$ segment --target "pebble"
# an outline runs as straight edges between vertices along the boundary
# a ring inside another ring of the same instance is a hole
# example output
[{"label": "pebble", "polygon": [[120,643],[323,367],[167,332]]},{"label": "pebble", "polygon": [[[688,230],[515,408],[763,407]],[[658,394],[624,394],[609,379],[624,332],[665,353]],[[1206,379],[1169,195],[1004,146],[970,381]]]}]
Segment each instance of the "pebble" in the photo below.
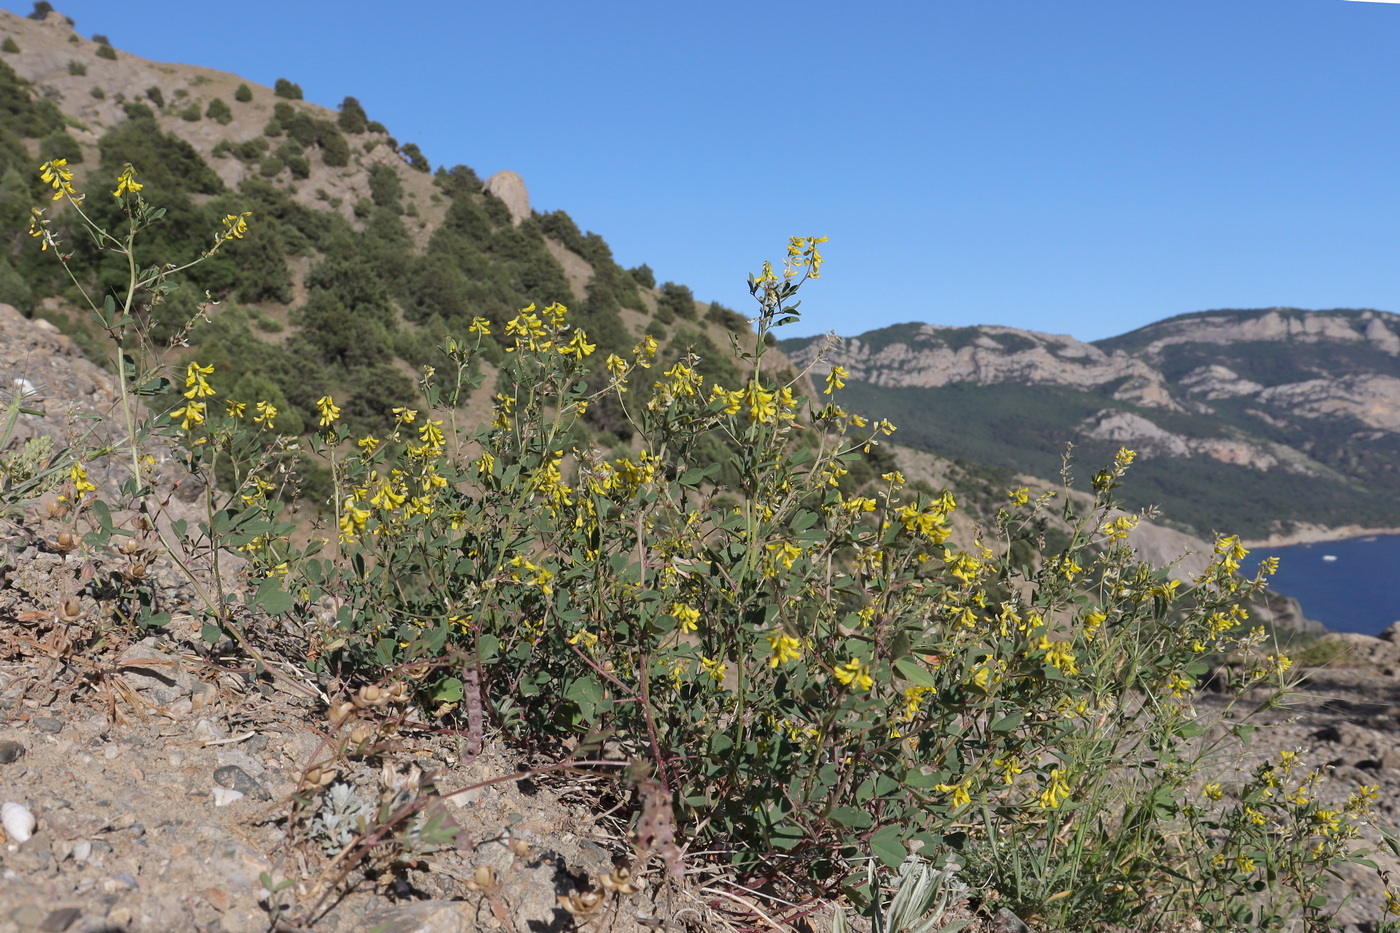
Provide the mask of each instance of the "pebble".
[{"label": "pebble", "polygon": [[82,916],[82,909],[75,907],[65,907],[50,913],[39,926],[40,933],[63,933]]},{"label": "pebble", "polygon": [[0,764],[8,764],[14,762],[24,755],[26,750],[24,746],[17,741],[9,740],[0,740]]},{"label": "pebble", "polygon": [[193,735],[196,740],[203,742],[215,741],[227,737],[226,731],[208,719],[200,719],[193,728]]},{"label": "pebble", "polygon": [[74,861],[80,863],[85,862],[91,857],[93,849],[92,843],[88,840],[81,840],[73,845],[71,855]]},{"label": "pebble", "polygon": [[212,798],[216,807],[222,807],[233,803],[241,799],[245,796],[242,792],[225,787],[215,786],[212,790]]},{"label": "pebble", "polygon": [[216,783],[222,787],[234,790],[260,800],[271,800],[271,794],[255,779],[240,767],[236,765],[226,765],[215,770],[213,775]]},{"label": "pebble", "polygon": [[37,928],[47,917],[40,908],[33,905],[24,905],[11,911],[9,916],[14,923],[23,928]]},{"label": "pebble", "polygon": [[31,720],[32,724],[38,731],[51,734],[55,734],[63,730],[63,721],[53,717],[37,717]]}]

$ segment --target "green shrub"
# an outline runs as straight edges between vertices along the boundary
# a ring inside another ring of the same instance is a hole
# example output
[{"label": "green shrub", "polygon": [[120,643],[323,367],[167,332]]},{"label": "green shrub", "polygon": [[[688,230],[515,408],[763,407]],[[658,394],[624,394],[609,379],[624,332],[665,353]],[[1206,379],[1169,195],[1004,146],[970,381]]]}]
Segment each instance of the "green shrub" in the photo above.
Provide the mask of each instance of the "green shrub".
[{"label": "green shrub", "polygon": [[181,110],[180,115],[181,119],[188,122],[197,122],[202,119],[202,114],[198,103],[192,103]]},{"label": "green shrub", "polygon": [[261,159],[259,167],[259,173],[265,177],[272,177],[278,175],[286,166],[285,160],[275,155],[271,154]]},{"label": "green shrub", "polygon": [[110,39],[104,34],[94,34],[91,38],[92,41],[100,45],[109,46],[111,45]]},{"label": "green shrub", "polygon": [[100,44],[96,51],[97,57],[110,60],[116,60],[118,56],[116,52],[110,44]]},{"label": "green shrub", "polygon": [[694,321],[697,317],[694,297],[689,287],[671,282],[667,282],[662,285],[660,293],[657,297],[658,311],[664,311],[668,310],[683,319]]},{"label": "green shrub", "polygon": [[316,131],[315,138],[317,144],[321,150],[322,160],[328,167],[343,167],[349,165],[350,149],[348,142],[335,124],[329,121],[317,120],[314,125]]},{"label": "green shrub", "polygon": [[403,193],[402,184],[397,172],[392,167],[380,163],[372,164],[369,170],[369,184],[372,203],[377,207],[385,208],[397,213],[403,212],[400,200]]},{"label": "green shrub", "polygon": [[282,98],[293,100],[299,100],[303,99],[303,95],[302,90],[299,85],[284,78],[278,78],[275,83],[274,88],[275,95]]},{"label": "green shrub", "polygon": [[628,270],[628,273],[640,287],[648,289],[655,289],[656,283],[654,272],[646,263]]},{"label": "green shrub", "polygon": [[362,106],[356,98],[347,95],[341,103],[337,118],[337,125],[344,133],[361,134],[367,131],[368,127],[367,115]]},{"label": "green shrub", "polygon": [[205,112],[205,116],[216,121],[222,125],[227,125],[232,121],[233,115],[229,105],[220,98],[216,97],[210,101]]},{"label": "green shrub", "polygon": [[283,135],[283,129],[281,123],[275,117],[269,119],[265,124],[263,130],[263,136],[275,138]]},{"label": "green shrub", "polygon": [[0,51],[8,53],[20,53],[20,48],[11,36],[6,36],[2,44],[0,42]]},{"label": "green shrub", "polygon": [[[153,508],[141,456],[158,443],[207,488],[221,477],[233,494],[178,545],[241,550],[256,587],[246,607],[189,574],[211,644],[230,638],[249,653],[273,626],[244,626],[252,607],[282,618],[319,648],[299,663],[340,685],[389,687],[473,748],[487,729],[536,753],[556,748],[571,767],[585,758],[636,787],[643,849],[682,873],[682,850],[714,852],[742,877],[783,879],[880,908],[878,865],[930,881],[907,857],[913,847],[956,869],[974,906],[989,917],[1006,907],[1044,931],[1333,928],[1328,878],[1369,863],[1356,838],[1375,793],[1363,788],[1330,809],[1315,792],[1325,773],[1305,771],[1291,750],[1226,777],[1258,714],[1288,701],[1290,660],[1238,626],[1267,573],[1241,579],[1242,544],[1221,535],[1206,569],[1182,583],[1140,561],[1125,540],[1143,515],[1120,511],[1115,494],[1136,455],[1122,448],[1089,480],[1089,497],[1011,488],[979,538],[962,547],[951,541],[954,496],[912,487],[879,446],[895,427],[869,423],[843,406],[844,371],[834,366],[814,399],[766,356],[773,328],[798,320],[798,296],[820,269],[819,239],[794,238],[781,271],[768,264],[749,281],[757,305],[755,341],[719,368],[682,333],[663,352],[653,337],[609,354],[585,314],[531,304],[497,325],[474,309],[437,355],[398,337],[394,294],[426,268],[396,268],[387,247],[407,240],[397,217],[374,205],[362,240],[337,223],[317,241],[326,255],[309,272],[300,329],[283,348],[257,340],[237,306],[214,317],[198,355],[172,370],[154,355],[143,307],[160,306],[174,262],[133,260],[131,241],[92,231],[120,274],[93,316],[123,365],[118,408],[130,478],[121,502],[94,505],[83,452],[66,464],[75,513],[94,548],[107,544],[116,509]],[[304,449],[338,540],[295,545],[279,494]],[[450,263],[480,219],[464,208],[422,257],[473,290],[498,272]],[[222,194],[213,199],[214,243],[195,263],[227,266],[252,222]],[[81,216],[146,233],[160,230],[147,193],[128,190]],[[1192,700],[1212,653],[1239,659],[1222,685],[1225,712],[1206,720]],[[524,265],[543,235],[536,221],[486,230],[492,247]],[[491,422],[465,424],[462,403],[481,384],[480,359],[499,363]],[[286,195],[261,182],[247,188],[282,231],[298,215]],[[601,408],[624,451],[602,448],[583,418]],[[414,386],[390,357],[397,347],[428,362]],[[72,198],[71,176],[46,165],[46,185]],[[1057,549],[1044,533],[1051,511],[1069,527]],[[929,900],[882,915],[918,921]],[[841,484],[860,467],[871,477],[865,489]],[[184,183],[167,217],[189,210]],[[484,214],[491,199],[455,197]],[[336,403],[330,381],[354,387]],[[52,220],[35,221],[46,246]],[[148,612],[132,628],[163,624]]]},{"label": "green shrub", "polygon": [[71,164],[77,164],[83,162],[83,154],[80,144],[65,130],[59,129],[45,136],[40,142],[40,151],[45,159],[51,159],[60,158],[65,159]]},{"label": "green shrub", "polygon": [[87,74],[87,67],[84,63],[74,60],[70,60],[67,67],[68,73],[75,76],[83,76]]},{"label": "green shrub", "polygon": [[240,83],[236,89],[234,96],[236,101],[242,103],[252,102],[253,97],[252,91],[246,83]]},{"label": "green shrub", "polygon": [[164,96],[161,90],[158,86],[152,86],[147,89],[145,93],[146,97],[159,109],[165,108],[165,101]]},{"label": "green shrub", "polygon": [[93,86],[90,90],[90,95],[95,99],[101,100],[106,98],[104,89],[99,86]]},{"label": "green shrub", "polygon": [[33,10],[28,16],[29,19],[41,21],[45,19],[49,13],[54,11],[53,5],[46,0],[36,0],[33,6]]},{"label": "green shrub", "polygon": [[405,143],[399,150],[412,168],[426,174],[431,172],[431,165],[418,146],[413,143]]}]

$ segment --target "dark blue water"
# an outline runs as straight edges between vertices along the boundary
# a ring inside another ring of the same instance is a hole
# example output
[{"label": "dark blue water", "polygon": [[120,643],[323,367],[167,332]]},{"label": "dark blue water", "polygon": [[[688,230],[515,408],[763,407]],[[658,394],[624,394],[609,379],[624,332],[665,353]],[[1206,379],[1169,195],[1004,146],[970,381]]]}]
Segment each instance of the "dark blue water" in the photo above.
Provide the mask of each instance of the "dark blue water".
[{"label": "dark blue water", "polygon": [[1262,559],[1275,554],[1280,558],[1279,571],[1270,579],[1269,588],[1298,600],[1306,617],[1320,621],[1332,630],[1376,635],[1400,618],[1400,535],[1385,535],[1276,548],[1259,548],[1250,552],[1241,573],[1253,574]]}]

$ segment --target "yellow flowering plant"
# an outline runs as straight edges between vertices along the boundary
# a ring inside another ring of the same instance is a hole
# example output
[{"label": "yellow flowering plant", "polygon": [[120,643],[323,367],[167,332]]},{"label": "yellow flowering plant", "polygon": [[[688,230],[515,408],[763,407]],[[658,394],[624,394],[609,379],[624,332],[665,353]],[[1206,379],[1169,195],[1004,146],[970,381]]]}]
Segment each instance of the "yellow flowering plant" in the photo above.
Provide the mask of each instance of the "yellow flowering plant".
[{"label": "yellow flowering plant", "polygon": [[[1248,736],[1250,715],[1287,695],[1289,660],[1243,629],[1240,602],[1264,583],[1239,577],[1243,546],[1223,537],[1207,570],[1177,582],[1137,559],[1126,538],[1142,516],[1123,513],[1112,495],[1135,458],[1126,448],[1092,479],[1090,505],[1065,497],[1066,545],[1050,549],[1043,534],[1050,495],[1019,488],[973,542],[953,543],[954,495],[913,485],[894,468],[858,489],[848,476],[895,428],[843,408],[840,393],[850,373],[832,366],[819,389],[802,373],[777,376],[767,356],[771,331],[798,320],[797,294],[821,272],[823,238],[794,237],[779,271],[770,262],[749,280],[757,332],[752,346],[734,344],[737,381],[713,383],[699,353],[667,357],[650,335],[598,361],[597,344],[564,305],[526,306],[495,335],[483,318],[441,348],[450,364],[422,370],[419,400],[401,399],[380,435],[354,436],[332,394],[315,401],[319,424],[302,440],[279,436],[277,402],[221,395],[233,377],[195,359],[178,368],[154,349],[140,310],[168,291],[172,275],[257,232],[247,213],[225,214],[208,250],[187,264],[137,268],[133,240],[160,217],[129,165],[114,188],[128,227],[114,234],[90,225],[102,247],[131,260],[127,294],[92,302],[95,319],[113,340],[130,456],[129,502],[150,495],[144,448],[165,443],[205,485],[205,520],[161,543],[176,554],[204,549],[216,576],[205,588],[210,640],[231,635],[258,658],[239,621],[254,609],[296,616],[319,648],[307,665],[370,685],[405,673],[425,714],[479,743],[485,716],[508,738],[542,747],[616,739],[673,808],[680,834],[759,875],[799,870],[810,885],[872,902],[870,858],[894,870],[915,847],[953,860],[987,912],[1004,905],[1047,929],[1082,929],[1081,920],[1159,929],[1199,916],[1214,929],[1275,924],[1290,912],[1322,917],[1327,873],[1360,857],[1353,837],[1371,802],[1364,788],[1344,807],[1325,807],[1314,792],[1320,780],[1278,760],[1237,785],[1205,772],[1213,753]],[[298,551],[281,510],[296,453],[322,460],[331,479],[322,534]],[[1192,701],[1211,656],[1237,652],[1257,661],[1226,686],[1233,700],[1210,742]],[[504,352],[488,423],[464,424],[465,402],[482,387],[484,341],[501,339]],[[242,607],[228,605],[218,573],[218,551],[236,547],[249,559],[257,590]],[[609,451],[582,420],[592,405],[619,409],[633,436]],[[106,543],[117,530],[101,522],[87,468],[73,457],[67,485]],[[87,217],[66,165],[45,162],[43,179],[78,217]],[[36,212],[31,233],[63,258],[50,215]]]}]

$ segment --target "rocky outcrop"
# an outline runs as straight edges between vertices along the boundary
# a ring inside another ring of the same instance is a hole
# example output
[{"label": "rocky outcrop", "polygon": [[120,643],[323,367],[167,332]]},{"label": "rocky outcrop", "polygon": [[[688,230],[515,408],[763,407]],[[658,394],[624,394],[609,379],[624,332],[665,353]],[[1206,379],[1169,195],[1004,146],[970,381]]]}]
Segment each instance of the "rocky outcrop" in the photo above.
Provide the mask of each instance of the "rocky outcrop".
[{"label": "rocky outcrop", "polygon": [[532,215],[528,192],[522,177],[513,171],[503,170],[491,175],[483,186],[483,191],[495,196],[505,203],[513,222],[517,226]]},{"label": "rocky outcrop", "polygon": [[822,376],[834,365],[842,365],[853,378],[888,387],[936,387],[965,382],[984,384],[1008,383],[1058,385],[1090,390],[1112,383],[1121,383],[1112,397],[1150,407],[1178,408],[1157,369],[1123,353],[1110,353],[1070,337],[1002,327],[954,328],[917,325],[905,339],[893,341],[850,338],[841,341],[824,361],[818,359],[822,341],[814,340],[800,346],[784,344],[784,348],[799,365],[812,365],[815,373]]}]

